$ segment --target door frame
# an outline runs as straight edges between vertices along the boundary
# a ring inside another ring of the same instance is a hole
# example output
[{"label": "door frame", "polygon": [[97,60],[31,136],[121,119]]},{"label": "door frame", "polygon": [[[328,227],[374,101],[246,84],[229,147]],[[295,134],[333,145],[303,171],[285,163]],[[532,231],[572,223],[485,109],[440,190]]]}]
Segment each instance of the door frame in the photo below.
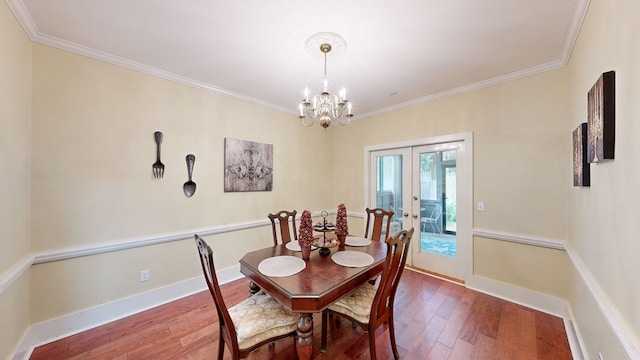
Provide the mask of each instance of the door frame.
[{"label": "door frame", "polygon": [[363,155],[364,161],[364,208],[371,207],[370,198],[371,187],[370,174],[371,169],[370,158],[370,153],[374,151],[388,150],[400,148],[430,145],[453,142],[461,142],[464,149],[464,156],[457,160],[458,203],[457,214],[457,242],[458,249],[457,258],[458,262],[456,278],[466,282],[472,281],[473,271],[472,237],[473,217],[473,133],[469,132],[459,133],[390,143],[365,146]]},{"label": "door frame", "polygon": [[[443,198],[442,202],[443,214],[441,221],[442,230],[444,234],[456,234],[456,231],[447,230],[446,226],[447,222],[446,218],[448,213],[447,208],[446,187],[446,183],[447,169],[454,167],[450,165],[441,165],[442,167],[443,185],[445,188],[443,192]],[[457,164],[456,167],[456,183],[457,181]]]}]

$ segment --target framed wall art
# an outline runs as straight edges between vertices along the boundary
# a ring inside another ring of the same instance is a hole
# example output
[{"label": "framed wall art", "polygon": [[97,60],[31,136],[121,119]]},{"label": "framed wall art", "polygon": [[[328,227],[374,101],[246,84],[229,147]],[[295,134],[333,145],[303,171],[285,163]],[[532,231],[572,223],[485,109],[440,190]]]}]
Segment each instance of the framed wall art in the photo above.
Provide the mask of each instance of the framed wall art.
[{"label": "framed wall art", "polygon": [[576,186],[586,187],[590,186],[590,165],[587,159],[586,148],[587,150],[587,139],[588,123],[581,123],[573,132],[573,185]]},{"label": "framed wall art", "polygon": [[225,138],[225,165],[224,192],[271,191],[273,186],[273,145],[229,138]]},{"label": "framed wall art", "polygon": [[588,103],[587,107],[588,129],[588,137],[587,154],[589,163],[597,163],[603,161],[614,159],[615,141],[615,71],[610,71],[602,74],[590,90],[587,97]]}]

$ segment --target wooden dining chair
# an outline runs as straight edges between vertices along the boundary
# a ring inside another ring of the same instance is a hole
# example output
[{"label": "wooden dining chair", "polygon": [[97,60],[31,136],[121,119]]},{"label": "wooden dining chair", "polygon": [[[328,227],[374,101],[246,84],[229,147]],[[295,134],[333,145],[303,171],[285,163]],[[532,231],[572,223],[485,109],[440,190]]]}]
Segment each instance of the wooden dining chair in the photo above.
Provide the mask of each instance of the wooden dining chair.
[{"label": "wooden dining chair", "polygon": [[233,360],[247,357],[250,352],[262,346],[293,335],[295,347],[295,337],[299,315],[286,310],[278,301],[262,291],[255,294],[238,304],[227,309],[218,282],[214,266],[212,250],[208,244],[196,234],[195,239],[200,257],[204,277],[215,304],[219,322],[219,336],[218,359],[223,360],[225,345],[230,348]]},{"label": "wooden dining chair", "polygon": [[388,211],[382,208],[377,208],[371,209],[367,208],[365,209],[367,218],[364,237],[376,241],[385,240],[389,235],[391,221],[393,217],[394,213],[393,211]]},{"label": "wooden dining chair", "polygon": [[279,228],[280,238],[280,243],[283,245],[293,240],[296,241],[298,240],[297,232],[295,220],[297,212],[296,210],[290,211],[282,210],[274,214],[269,213],[267,217],[271,220],[273,236],[274,246],[278,244],[278,233],[277,228]]},{"label": "wooden dining chair", "polygon": [[347,318],[367,332],[369,338],[370,356],[371,360],[376,360],[375,329],[388,322],[391,345],[395,359],[399,358],[395,339],[394,324],[394,301],[396,293],[409,251],[409,244],[414,232],[413,228],[409,230],[403,230],[386,240],[387,246],[387,252],[380,283],[377,288],[367,282],[362,285],[348,295],[340,299],[322,313],[321,351],[326,353],[328,319],[330,315]]}]

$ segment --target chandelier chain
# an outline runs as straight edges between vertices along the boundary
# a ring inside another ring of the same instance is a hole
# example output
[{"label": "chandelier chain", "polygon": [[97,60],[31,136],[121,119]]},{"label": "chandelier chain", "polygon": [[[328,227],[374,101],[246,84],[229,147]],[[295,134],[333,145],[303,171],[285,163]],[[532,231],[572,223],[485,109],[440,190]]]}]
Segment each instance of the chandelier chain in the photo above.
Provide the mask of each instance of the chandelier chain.
[{"label": "chandelier chain", "polygon": [[327,52],[324,52],[324,77],[325,83],[327,80]]}]

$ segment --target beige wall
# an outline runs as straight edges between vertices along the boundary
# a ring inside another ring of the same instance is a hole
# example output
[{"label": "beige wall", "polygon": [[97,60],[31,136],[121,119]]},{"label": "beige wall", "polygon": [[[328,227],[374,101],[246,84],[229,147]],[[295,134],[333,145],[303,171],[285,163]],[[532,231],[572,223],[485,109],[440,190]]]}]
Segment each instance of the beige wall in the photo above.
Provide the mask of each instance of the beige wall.
[{"label": "beige wall", "polygon": [[[295,117],[136,72],[37,44],[34,48],[33,123],[33,193],[34,251],[40,251],[107,242],[135,237],[266,218],[266,213],[282,207],[319,207],[322,203],[321,191],[325,186],[308,160],[315,158],[313,149],[322,148],[327,139],[298,125]],[[223,193],[224,137],[274,144],[274,192]],[[162,159],[166,166],[163,180],[152,180],[151,165],[155,160],[153,133],[157,130],[163,131]],[[198,186],[195,196],[187,198],[181,189],[187,178],[185,156],[190,153],[196,155],[194,179]],[[318,157],[317,162],[330,161]]]},{"label": "beige wall", "polygon": [[[30,169],[31,143],[30,134],[31,100],[30,96],[31,82],[31,43],[5,2],[0,2],[0,69],[0,275],[16,267],[30,252]],[[0,292],[0,317],[2,324],[0,328],[0,358],[8,357],[29,325],[29,306],[24,300],[29,298],[29,271],[3,292]]]},{"label": "beige wall", "polygon": [[[317,210],[336,207],[321,194],[328,188],[320,169],[328,168],[330,158],[313,155],[329,143],[325,134],[302,127],[292,115],[277,112],[42,45],[34,45],[33,62],[33,250],[39,252],[97,245],[266,219],[266,213],[288,208]],[[192,239],[179,242],[33,266],[32,283],[32,321],[37,322],[198,276],[199,270]],[[274,144],[274,187],[272,192],[223,193],[224,137]],[[234,266],[247,251],[271,243],[269,227],[209,237],[216,255],[218,269]],[[152,134],[157,130],[163,131],[162,159],[166,166],[164,179],[152,180],[151,165],[155,160],[155,145]],[[193,198],[185,197],[181,187],[187,179],[185,157],[189,152],[196,156],[193,180],[198,184]],[[150,269],[151,282],[139,283],[139,271]]]},{"label": "beige wall", "polygon": [[504,241],[498,241],[481,237],[474,237],[474,273],[491,279],[516,285],[523,288],[530,289],[562,299],[567,297],[567,286],[571,278],[571,266],[565,251]]},{"label": "beige wall", "polygon": [[[570,111],[565,132],[568,133],[587,120],[587,93],[600,75],[609,70],[616,70],[616,130],[615,161],[591,165],[591,186],[587,188],[572,188],[569,197],[569,243],[604,295],[604,299],[612,308],[637,344],[640,337],[640,290],[637,277],[639,268],[638,255],[640,251],[638,214],[640,209],[640,192],[638,188],[640,147],[638,136],[640,132],[640,38],[640,25],[637,18],[640,13],[640,3],[634,0],[592,0],[568,67],[568,79]],[[597,358],[597,352],[602,351],[605,359],[622,359],[619,348],[610,349],[612,343],[603,340],[611,337],[597,307],[589,297],[585,297],[585,284],[576,280],[569,301],[578,315],[576,321],[585,336],[589,341],[585,343],[592,358]]]},{"label": "beige wall", "polygon": [[[359,206],[364,203],[362,186],[364,169],[363,150],[365,146],[465,132],[473,132],[474,152],[474,198],[485,202],[486,212],[474,214],[474,227],[559,239],[564,239],[567,233],[566,214],[567,182],[571,179],[565,163],[570,160],[570,149],[565,132],[566,105],[565,74],[563,69],[542,74],[385,114],[355,122],[347,127],[333,128],[332,138],[337,167],[344,170],[346,175],[335,175],[334,186],[336,200],[343,198]],[[338,190],[346,183],[348,192]]]},{"label": "beige wall", "polygon": [[[365,202],[363,185],[364,159],[363,149],[367,146],[473,131],[473,183],[474,199],[485,201],[486,212],[474,212],[474,228],[532,237],[565,240],[567,233],[567,200],[571,171],[569,166],[571,153],[569,137],[566,132],[566,76],[564,68],[510,82],[354,122],[349,126],[332,128],[335,174],[332,188],[335,201],[345,201],[348,207],[362,207]],[[500,241],[486,239],[481,243],[472,245],[483,250],[475,253],[473,266],[475,274],[563,298],[567,284],[565,277],[559,278],[553,274],[565,272],[568,260],[565,253],[522,246],[507,246]],[[529,256],[530,262],[501,261],[505,257],[519,258]],[[531,263],[546,264],[548,271],[542,274]],[[547,258],[547,251],[558,256]]]}]

